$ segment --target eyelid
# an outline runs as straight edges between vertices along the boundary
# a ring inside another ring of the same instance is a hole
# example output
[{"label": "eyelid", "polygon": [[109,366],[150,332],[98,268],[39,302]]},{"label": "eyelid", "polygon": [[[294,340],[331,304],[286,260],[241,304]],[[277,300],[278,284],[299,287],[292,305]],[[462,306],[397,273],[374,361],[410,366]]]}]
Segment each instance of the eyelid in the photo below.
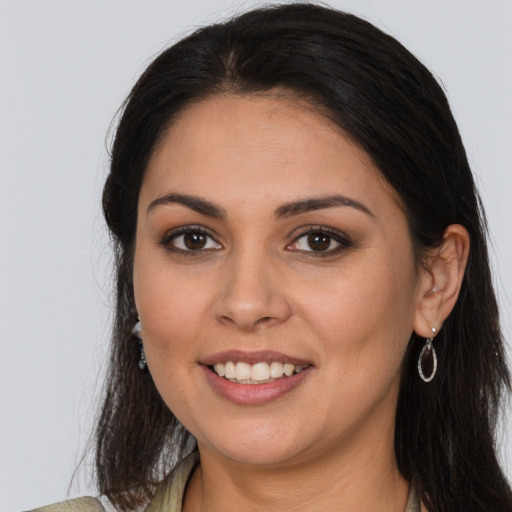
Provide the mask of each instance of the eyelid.
[{"label": "eyelid", "polygon": [[[333,255],[343,250],[353,246],[353,242],[347,234],[337,229],[321,225],[311,225],[299,227],[286,238],[294,238],[287,244],[286,249],[294,252],[306,254],[316,257],[328,256]],[[213,250],[219,250],[223,248],[222,244],[217,239],[217,235],[212,233],[210,230],[200,225],[186,225],[171,229],[163,235],[159,243],[167,250],[173,253],[197,256]],[[328,236],[338,244],[335,248],[321,251],[298,249],[290,249],[290,246],[302,238],[313,234],[320,234]],[[217,247],[200,248],[196,250],[190,249],[183,249],[172,245],[172,241],[180,236],[192,233],[199,233],[204,235],[216,244]]]},{"label": "eyelid", "polygon": [[308,236],[312,234],[322,234],[331,238],[340,245],[332,249],[321,251],[294,249],[290,249],[290,250],[310,255],[316,257],[324,257],[336,254],[337,253],[354,245],[350,237],[345,233],[339,230],[325,226],[319,225],[311,225],[299,228],[298,233],[297,231],[289,235],[294,238],[287,246],[287,248],[305,236]]},{"label": "eyelid", "polygon": [[[218,250],[222,248],[222,244],[217,241],[217,237],[211,231],[200,225],[187,225],[175,228],[174,228],[165,233],[159,242],[164,248],[173,253],[191,255],[197,255],[214,250]],[[172,245],[172,241],[181,236],[194,233],[199,233],[207,237],[219,247],[211,248],[203,248],[195,250],[189,249],[183,249]]]}]

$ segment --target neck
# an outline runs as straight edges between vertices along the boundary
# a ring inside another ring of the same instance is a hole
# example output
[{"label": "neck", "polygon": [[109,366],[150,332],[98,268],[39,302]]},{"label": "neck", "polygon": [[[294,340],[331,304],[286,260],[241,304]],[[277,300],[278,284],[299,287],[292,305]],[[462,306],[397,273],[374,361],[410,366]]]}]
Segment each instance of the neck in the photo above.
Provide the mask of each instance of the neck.
[{"label": "neck", "polygon": [[401,512],[405,511],[409,485],[399,473],[393,449],[392,431],[381,438],[377,446],[373,443],[360,442],[350,450],[321,454],[309,459],[307,465],[300,461],[291,461],[278,467],[254,467],[227,460],[200,444],[201,463],[191,479],[182,512],[223,512],[227,509],[257,512],[270,510],[312,512],[330,510],[336,503],[336,509],[346,512],[359,512],[369,510],[383,510]]}]

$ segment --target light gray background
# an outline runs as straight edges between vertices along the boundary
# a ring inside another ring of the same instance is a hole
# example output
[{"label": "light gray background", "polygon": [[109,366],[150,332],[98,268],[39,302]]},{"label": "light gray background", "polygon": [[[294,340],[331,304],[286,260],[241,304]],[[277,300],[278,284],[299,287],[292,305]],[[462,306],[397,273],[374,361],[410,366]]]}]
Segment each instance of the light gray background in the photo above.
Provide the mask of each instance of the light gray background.
[{"label": "light gray background", "polygon": [[[0,506],[3,511],[17,511],[66,498],[70,479],[87,441],[96,405],[110,322],[110,251],[100,211],[100,194],[108,159],[104,139],[113,116],[139,74],[160,49],[197,26],[219,19],[261,3],[223,0],[0,0],[0,432]],[[509,298],[512,285],[511,121],[512,117],[512,0],[332,0],[330,5],[363,15],[398,38],[442,79],[460,127],[487,210],[493,242],[493,258],[506,338],[511,339],[512,310]],[[86,477],[90,465],[85,464],[70,491],[70,496],[92,491]],[[512,476],[512,443],[505,440],[501,452],[508,476]],[[503,431],[511,430],[511,410],[509,405]]]}]

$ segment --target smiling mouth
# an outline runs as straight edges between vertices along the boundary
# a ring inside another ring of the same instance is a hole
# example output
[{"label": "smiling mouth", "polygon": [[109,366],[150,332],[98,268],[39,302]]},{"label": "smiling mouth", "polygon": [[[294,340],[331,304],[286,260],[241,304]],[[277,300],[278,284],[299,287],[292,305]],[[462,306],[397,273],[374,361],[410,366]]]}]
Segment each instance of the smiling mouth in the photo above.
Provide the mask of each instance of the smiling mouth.
[{"label": "smiling mouth", "polygon": [[269,362],[260,362],[253,364],[242,362],[227,361],[226,363],[217,363],[213,365],[208,365],[208,368],[219,376],[231,382],[241,384],[264,384],[273,382],[279,379],[288,378],[299,373],[310,365],[296,365],[289,363],[282,363],[277,361]]}]

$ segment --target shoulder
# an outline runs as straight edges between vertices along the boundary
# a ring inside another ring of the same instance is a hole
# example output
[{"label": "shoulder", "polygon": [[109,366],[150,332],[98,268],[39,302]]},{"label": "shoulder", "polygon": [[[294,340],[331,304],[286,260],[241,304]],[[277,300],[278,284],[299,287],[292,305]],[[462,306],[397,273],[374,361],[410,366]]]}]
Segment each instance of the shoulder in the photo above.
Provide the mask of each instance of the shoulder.
[{"label": "shoulder", "polygon": [[83,497],[65,501],[51,505],[35,509],[31,512],[102,512],[107,512],[106,510],[98,500],[92,497]]},{"label": "shoulder", "polygon": [[[188,481],[195,468],[199,462],[199,454],[195,451],[182,460],[160,485],[153,500],[145,510],[148,512],[157,512],[164,510],[171,512],[181,512],[181,505]],[[118,512],[104,495],[100,498],[84,497],[68,500],[51,505],[35,509],[27,512]]]},{"label": "shoulder", "polygon": [[146,512],[159,512],[162,510],[169,512],[181,512],[183,500],[189,480],[195,469],[199,463],[199,455],[197,451],[194,451],[180,462],[159,486],[152,501],[147,507]]}]

